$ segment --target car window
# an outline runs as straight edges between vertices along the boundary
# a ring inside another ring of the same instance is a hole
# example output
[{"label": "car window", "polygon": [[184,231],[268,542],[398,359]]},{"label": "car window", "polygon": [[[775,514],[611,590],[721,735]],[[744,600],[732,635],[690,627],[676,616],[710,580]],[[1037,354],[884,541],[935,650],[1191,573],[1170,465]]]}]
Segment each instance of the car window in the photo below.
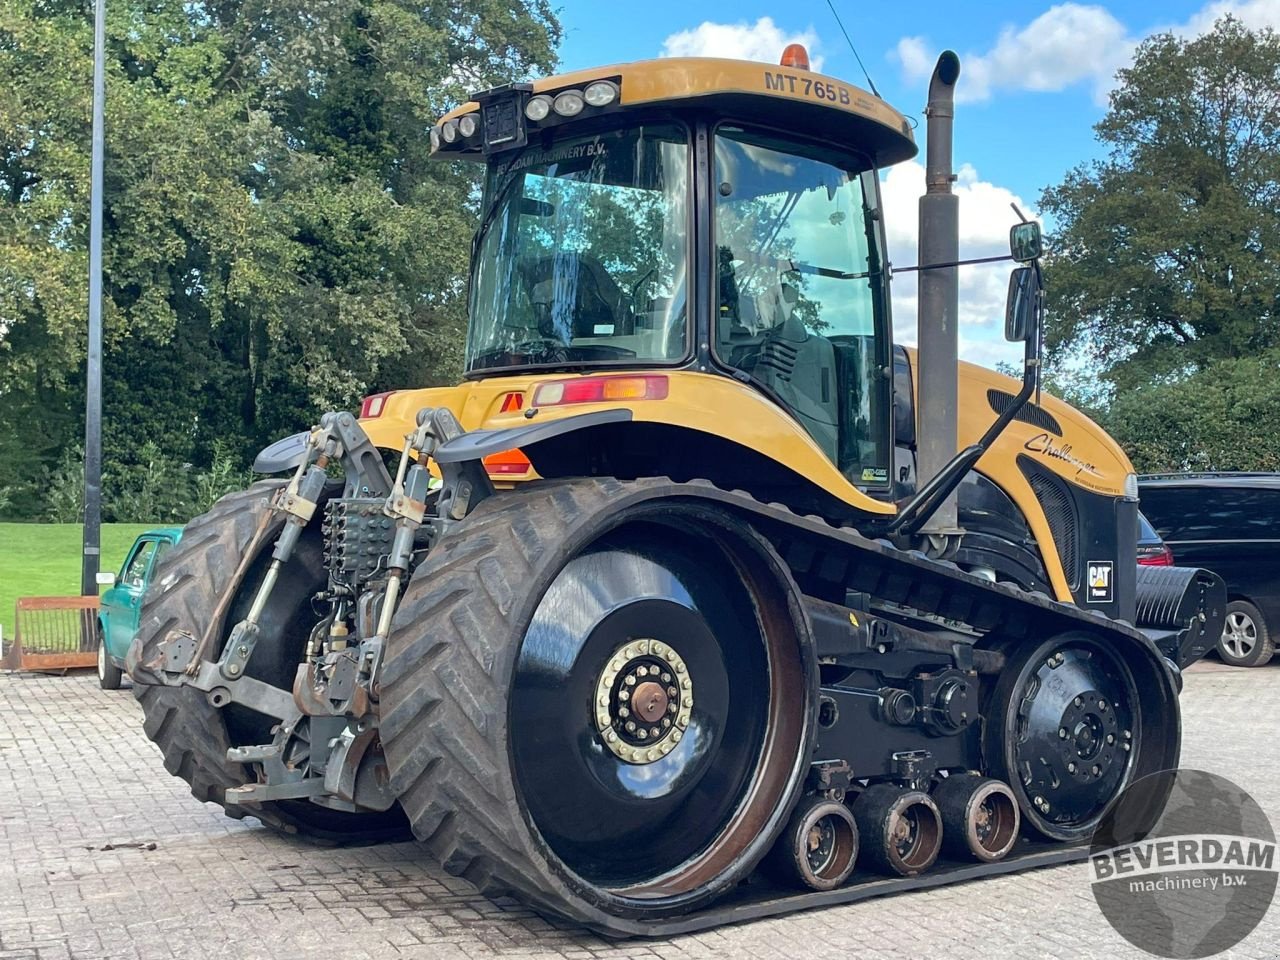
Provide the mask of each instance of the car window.
[{"label": "car window", "polygon": [[1145,515],[1139,512],[1139,541],[1155,541],[1160,539],[1156,531],[1148,520]]},{"label": "car window", "polygon": [[129,562],[122,578],[122,583],[127,586],[140,588],[144,581],[149,561],[157,545],[156,541],[149,540],[143,542],[138,546]]},{"label": "car window", "polygon": [[170,550],[174,544],[170,541],[165,540],[157,542],[154,554],[154,559],[152,565],[153,570],[158,569],[159,565]]},{"label": "car window", "polygon": [[1144,488],[1141,493],[1142,509],[1158,532],[1168,541],[1219,541],[1273,539],[1280,496],[1277,491],[1241,486],[1177,486]]}]

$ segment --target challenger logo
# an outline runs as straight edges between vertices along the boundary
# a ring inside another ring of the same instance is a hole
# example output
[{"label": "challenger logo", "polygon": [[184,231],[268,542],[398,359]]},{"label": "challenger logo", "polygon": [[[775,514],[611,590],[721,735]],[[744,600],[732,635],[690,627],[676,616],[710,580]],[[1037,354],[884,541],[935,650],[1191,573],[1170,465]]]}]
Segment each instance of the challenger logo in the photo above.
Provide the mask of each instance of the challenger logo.
[{"label": "challenger logo", "polygon": [[1096,466],[1074,454],[1072,445],[1068,443],[1056,443],[1048,433],[1042,433],[1025,442],[1024,449],[1045,457],[1062,461],[1076,468],[1077,477],[1081,472],[1086,472],[1095,476],[1100,476]]}]

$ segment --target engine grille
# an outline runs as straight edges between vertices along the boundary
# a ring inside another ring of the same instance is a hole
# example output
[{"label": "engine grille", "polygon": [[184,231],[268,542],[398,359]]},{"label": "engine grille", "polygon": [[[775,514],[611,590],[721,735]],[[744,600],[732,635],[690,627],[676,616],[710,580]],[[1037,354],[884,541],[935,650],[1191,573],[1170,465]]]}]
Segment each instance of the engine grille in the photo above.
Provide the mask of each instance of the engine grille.
[{"label": "engine grille", "polygon": [[1025,456],[1019,456],[1019,466],[1045,512],[1047,521],[1070,587],[1073,592],[1079,588],[1080,569],[1079,554],[1079,520],[1076,505],[1064,482],[1054,474]]},{"label": "engine grille", "polygon": [[[1059,436],[1063,435],[1061,425],[1052,414],[1032,402],[1028,402],[1015,414],[1013,419],[1035,426]],[[996,389],[988,389],[987,394],[988,404],[997,415],[1001,415],[1014,404],[1016,396]]]}]

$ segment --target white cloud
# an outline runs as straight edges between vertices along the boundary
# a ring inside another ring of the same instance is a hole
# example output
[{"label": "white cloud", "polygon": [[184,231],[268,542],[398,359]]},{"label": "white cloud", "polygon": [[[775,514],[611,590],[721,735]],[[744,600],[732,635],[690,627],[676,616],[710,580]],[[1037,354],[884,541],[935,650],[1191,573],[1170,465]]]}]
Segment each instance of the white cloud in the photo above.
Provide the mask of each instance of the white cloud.
[{"label": "white cloud", "polygon": [[[985,52],[967,52],[961,56],[962,76],[955,95],[960,102],[984,101],[1002,90],[1055,92],[1080,84],[1089,84],[1098,103],[1105,103],[1117,70],[1129,63],[1140,38],[1130,36],[1124,25],[1103,6],[1069,2],[1053,6],[1023,27],[1005,26],[994,44]],[[1211,29],[1215,21],[1230,12],[1250,28],[1280,27],[1280,0],[1212,0],[1182,24],[1164,24],[1150,30],[1191,37]],[[938,51],[925,37],[911,36],[900,39],[890,57],[900,63],[905,79],[917,84],[930,76]]]},{"label": "white cloud", "polygon": [[771,17],[765,16],[753,23],[722,24],[707,21],[692,29],[678,32],[667,37],[663,44],[662,57],[720,57],[771,63],[777,63],[785,47],[792,43],[800,43],[808,49],[812,70],[821,71],[824,58],[817,53],[821,43],[812,25],[801,32],[787,32],[777,25]]},{"label": "white cloud", "polygon": [[1191,17],[1187,24],[1172,29],[1180,35],[1193,36],[1209,31],[1217,20],[1229,13],[1233,15],[1250,29],[1259,29],[1265,26],[1280,30],[1280,0],[1218,0],[1207,5]]},{"label": "white cloud", "polygon": [[[990,367],[1000,360],[1015,362],[1021,359],[1020,347],[1003,343],[1003,316],[1009,274],[1012,262],[959,267],[959,306],[961,356]],[[1008,254],[1008,231],[1016,218],[1009,204],[1016,203],[1029,217],[1035,215],[1030,206],[1010,190],[980,178],[974,166],[965,163],[959,168],[954,189],[959,198],[960,256],[965,259]],[[918,222],[918,202],[925,189],[925,168],[915,160],[888,169],[881,186],[890,262],[909,266],[917,262]],[[892,283],[895,341],[913,344],[916,340],[918,273],[898,273]]]}]

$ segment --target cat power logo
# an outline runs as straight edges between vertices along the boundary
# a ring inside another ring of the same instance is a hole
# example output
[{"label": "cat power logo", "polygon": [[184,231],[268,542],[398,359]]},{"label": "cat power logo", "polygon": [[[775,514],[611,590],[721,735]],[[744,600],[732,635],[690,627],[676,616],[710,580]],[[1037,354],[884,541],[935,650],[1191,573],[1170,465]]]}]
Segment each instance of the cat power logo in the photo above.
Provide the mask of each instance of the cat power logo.
[{"label": "cat power logo", "polygon": [[1113,598],[1113,563],[1109,561],[1091,561],[1088,565],[1088,600],[1092,602],[1109,603]]}]

